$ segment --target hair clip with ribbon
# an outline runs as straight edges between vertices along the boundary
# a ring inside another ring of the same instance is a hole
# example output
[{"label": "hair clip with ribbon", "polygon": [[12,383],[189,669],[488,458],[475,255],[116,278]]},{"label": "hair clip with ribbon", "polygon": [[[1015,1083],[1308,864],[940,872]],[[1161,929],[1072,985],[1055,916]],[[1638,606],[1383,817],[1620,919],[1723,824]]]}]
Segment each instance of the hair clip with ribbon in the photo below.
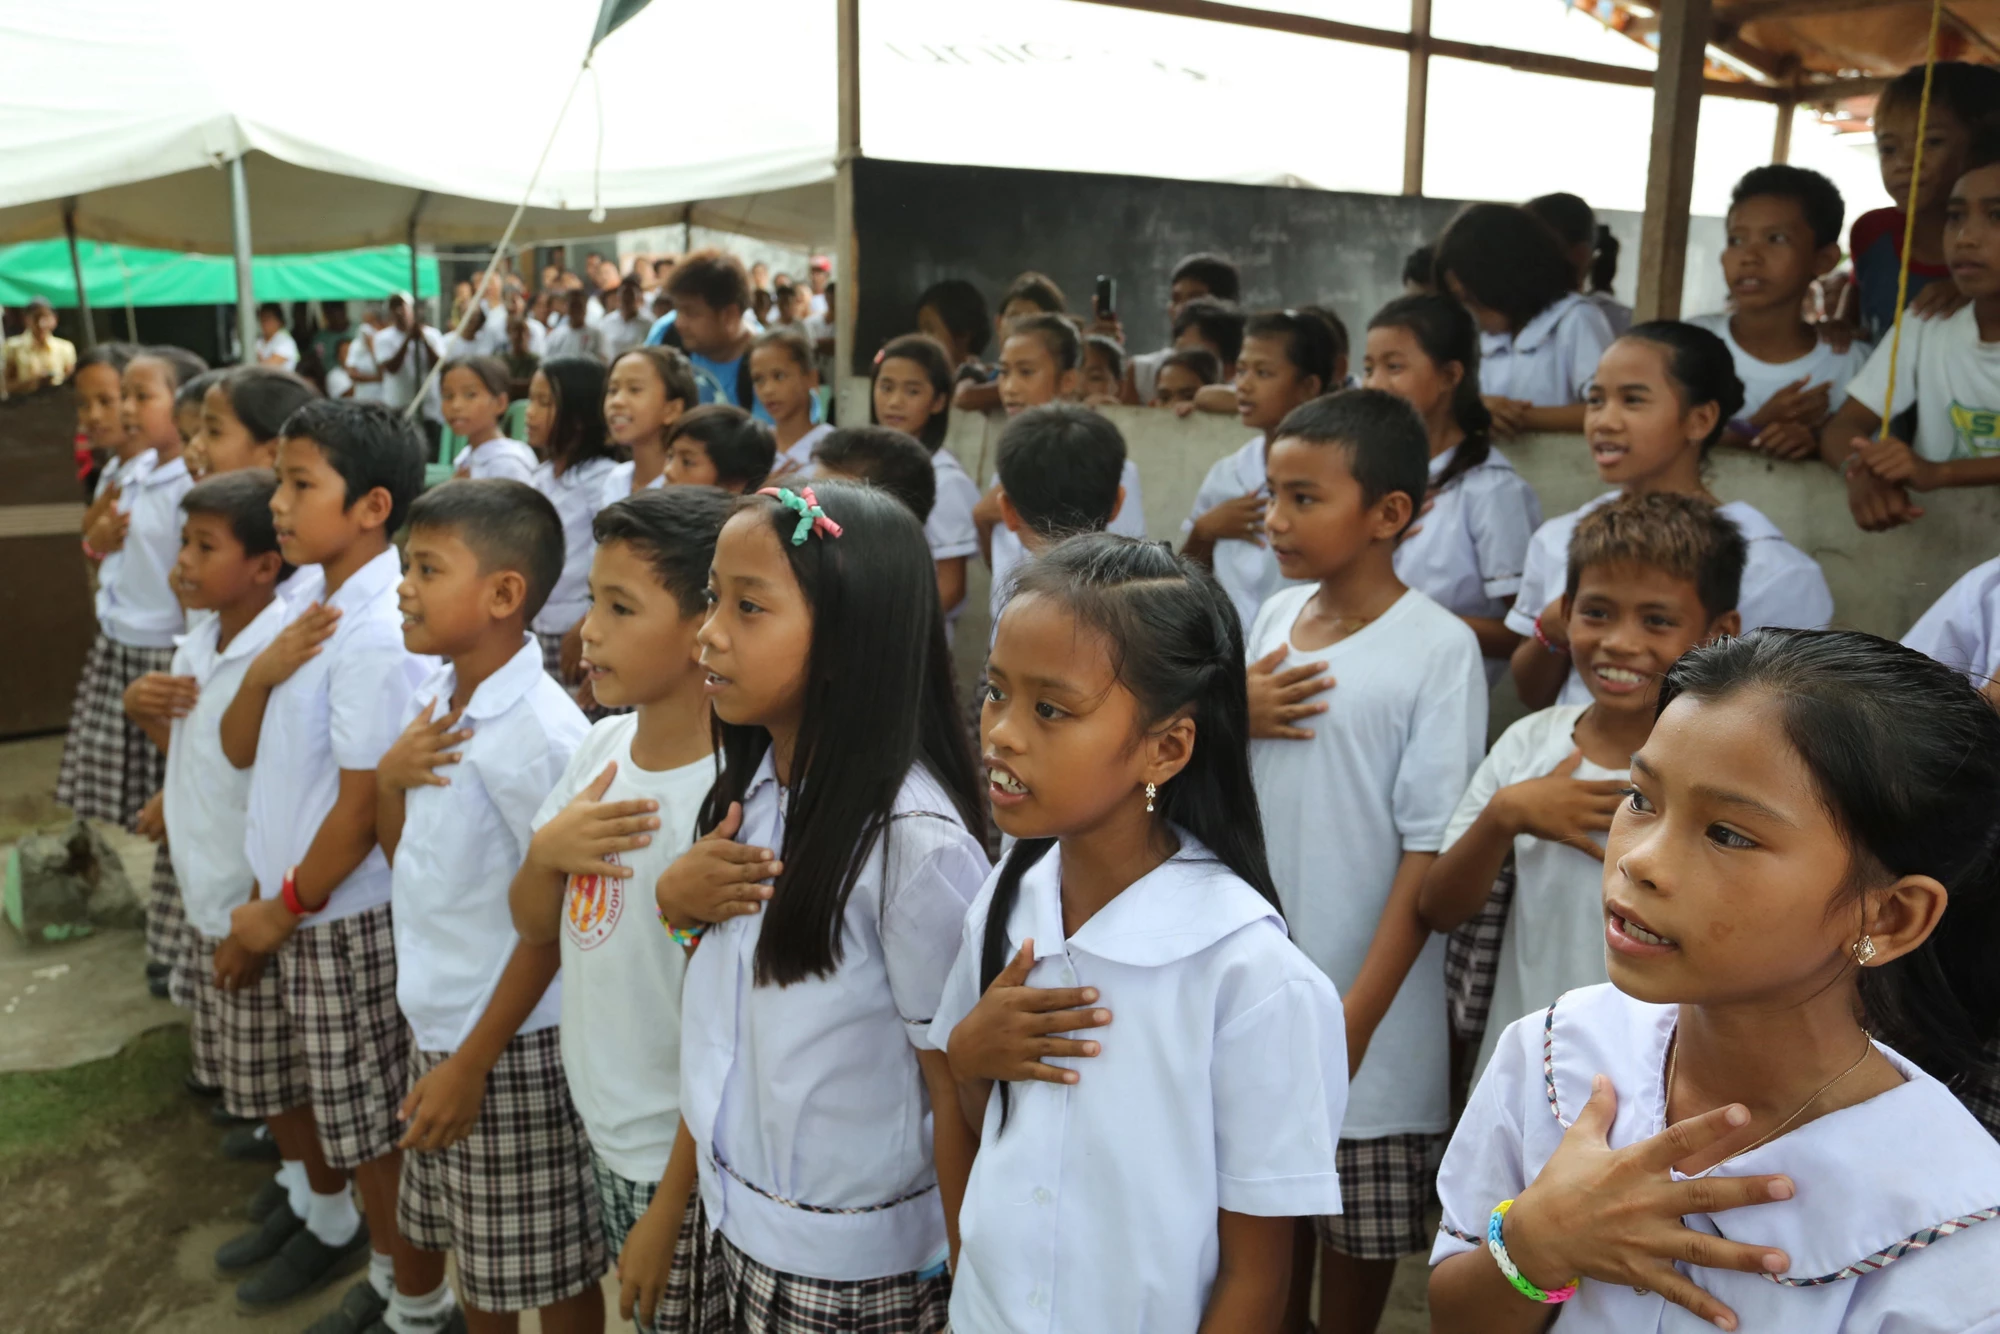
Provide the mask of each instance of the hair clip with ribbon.
[{"label": "hair clip with ribbon", "polygon": [[821,537],[838,538],[842,535],[842,526],[825,514],[810,486],[804,486],[797,493],[788,488],[770,487],[761,488],[756,494],[774,498],[784,507],[798,513],[799,519],[790,539],[793,546],[802,545],[810,533],[818,533]]}]

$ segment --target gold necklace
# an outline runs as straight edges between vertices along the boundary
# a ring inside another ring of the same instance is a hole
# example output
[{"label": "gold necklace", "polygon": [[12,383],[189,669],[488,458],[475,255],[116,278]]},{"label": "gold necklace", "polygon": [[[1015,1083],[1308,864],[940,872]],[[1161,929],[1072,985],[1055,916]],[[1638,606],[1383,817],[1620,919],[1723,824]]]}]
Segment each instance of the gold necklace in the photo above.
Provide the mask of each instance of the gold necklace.
[{"label": "gold necklace", "polygon": [[[1825,1083],[1790,1115],[1770,1131],[1748,1146],[1731,1154],[1700,1172],[1687,1176],[1689,1180],[1703,1178],[1723,1165],[1760,1147],[1775,1138],[1795,1121],[1823,1095],[1857,1069],[1866,1059],[1872,1049],[1872,1036],[1864,1030],[1864,1047],[1859,1057],[1848,1067]],[[1667,1064],[1665,1084],[1665,1101],[1670,1104],[1678,1051],[1678,1032],[1676,1029]]]}]

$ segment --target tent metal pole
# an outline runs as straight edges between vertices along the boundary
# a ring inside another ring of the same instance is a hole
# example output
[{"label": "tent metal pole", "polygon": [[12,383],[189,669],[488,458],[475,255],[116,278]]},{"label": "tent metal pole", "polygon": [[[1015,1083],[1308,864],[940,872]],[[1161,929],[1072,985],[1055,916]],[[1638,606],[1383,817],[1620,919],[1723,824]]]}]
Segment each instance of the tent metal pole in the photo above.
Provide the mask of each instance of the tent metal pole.
[{"label": "tent metal pole", "polygon": [[239,361],[246,365],[255,364],[258,327],[255,311],[252,262],[252,243],[247,178],[243,158],[240,154],[229,163],[233,242],[237,295],[237,334],[240,346]]},{"label": "tent metal pole", "polygon": [[847,401],[858,395],[850,387],[855,365],[855,319],[859,301],[857,276],[858,244],[854,228],[854,163],[861,153],[859,70],[859,0],[838,0],[837,29],[837,71],[838,127],[835,188],[833,279],[836,288],[833,396],[840,422],[864,422],[869,419],[865,407]]},{"label": "tent metal pole", "polygon": [[95,348],[97,344],[92,311],[89,303],[81,265],[75,217],[76,199],[72,197],[64,203],[63,217],[68,249],[75,285],[82,341],[86,351]]}]

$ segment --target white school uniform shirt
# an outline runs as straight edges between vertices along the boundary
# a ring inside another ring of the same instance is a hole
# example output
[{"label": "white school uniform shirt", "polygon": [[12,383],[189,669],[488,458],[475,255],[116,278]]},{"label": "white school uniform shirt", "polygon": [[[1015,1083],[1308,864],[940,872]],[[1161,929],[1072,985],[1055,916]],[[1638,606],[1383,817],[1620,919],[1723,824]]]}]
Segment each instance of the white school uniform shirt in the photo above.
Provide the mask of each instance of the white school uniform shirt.
[{"label": "white school uniform shirt", "polygon": [[642,345],[655,319],[643,309],[628,321],[615,307],[596,322],[602,346],[602,354],[607,361],[614,360],[626,350]]},{"label": "white school uniform shirt", "polygon": [[[991,571],[989,606],[991,619],[996,622],[1011,593],[1012,574],[1027,557],[1026,549],[1018,535],[1001,524],[991,533],[989,566]],[[1117,535],[1143,539],[1146,533],[1140,478],[1135,462],[1128,457],[1122,468],[1120,482],[1124,493],[1117,512],[1107,524],[1105,531]],[[992,479],[996,485],[999,480],[997,472]]]},{"label": "white school uniform shirt", "polygon": [[[102,561],[95,603],[100,630],[113,641],[132,647],[170,648],[185,628],[185,614],[168,581],[179,552],[182,519],[179,503],[194,484],[182,458],[129,469],[115,508],[130,519],[123,546]],[[139,457],[157,459],[153,450]]]},{"label": "white school uniform shirt", "polygon": [[[1745,540],[1747,552],[1737,606],[1744,632],[1763,626],[1821,629],[1831,622],[1834,611],[1832,596],[1818,562],[1789,543],[1773,522],[1744,501],[1731,501],[1719,507],[1719,512],[1734,522]],[[1505,619],[1506,626],[1525,636],[1532,636],[1536,617],[1565,590],[1569,547],[1575,528],[1584,515],[1616,498],[1619,493],[1610,492],[1541,525],[1531,541],[1520,589]],[[1588,704],[1591,695],[1572,668],[1557,701],[1563,704]]]},{"label": "white school uniform shirt", "polygon": [[[782,1272],[843,1282],[925,1270],[945,1253],[944,1219],[932,1159],[927,1096],[917,1060],[960,938],[965,911],[990,869],[982,845],[964,828],[946,791],[919,765],[912,768],[896,801],[886,840],[871,850],[848,899],[843,924],[844,957],[831,974],[784,986],[753,984],[753,958],[768,910],[710,926],[688,964],[682,1009],[681,1112],[697,1147],[700,1192],[709,1223],[749,1256]],[[738,842],[782,851],[785,795],[768,753],[745,791]]]},{"label": "white school uniform shirt", "polygon": [[[1396,577],[1461,617],[1502,618],[1519,587],[1530,540],[1542,521],[1540,502],[1533,489],[1505,457],[1493,450],[1483,461],[1465,471],[1448,488],[1435,494],[1430,511],[1416,521],[1420,531],[1402,541],[1393,555]],[[1463,444],[1432,458],[1429,470],[1433,485]],[[1506,669],[1506,659],[1486,660],[1487,684],[1492,685]]]},{"label": "white school uniform shirt", "polygon": [[[1904,320],[1892,419],[1915,405],[1919,407],[1916,438],[1909,442],[1917,456],[1935,462],[2000,454],[2000,342],[1981,342],[1975,307],[1970,303],[1947,317]],[[1848,396],[1878,414],[1883,408],[1892,349],[1886,340],[1848,383]]]},{"label": "white school uniform shirt", "polygon": [[[1255,622],[1260,605],[1278,588],[1303,586],[1302,581],[1284,579],[1269,548],[1250,541],[1232,538],[1216,542],[1211,564],[1218,582],[1230,598],[1246,631]],[[1199,488],[1188,519],[1182,525],[1183,535],[1191,533],[1196,520],[1218,505],[1255,491],[1269,498],[1264,437],[1260,434],[1235,452],[1211,466]]]},{"label": "white school uniform shirt", "polygon": [[93,494],[93,501],[103,497],[107,490],[114,484],[122,488],[128,486],[132,477],[149,471],[158,464],[157,449],[147,449],[138,455],[128,458],[110,457],[100,470]]},{"label": "white school uniform shirt", "polygon": [[1980,564],[1959,579],[1922,616],[1903,638],[1902,643],[1946,666],[1966,674],[1975,688],[1983,688],[2000,668],[2000,643],[1995,640],[1996,615],[2000,615],[2000,557]]},{"label": "white school uniform shirt", "polygon": [[1633,312],[1631,307],[1617,300],[1612,293],[1605,291],[1595,291],[1581,294],[1604,315],[1615,338],[1624,336],[1633,323]]},{"label": "white school uniform shirt", "polygon": [[376,402],[382,400],[382,383],[378,380],[361,380],[360,375],[375,375],[380,368],[374,354],[373,340],[377,331],[363,325],[354,331],[354,335],[347,344],[344,358],[349,375],[354,377],[351,396],[354,401]]},{"label": "white school uniform shirt", "polygon": [[282,358],[280,368],[289,371],[295,371],[299,360],[299,352],[296,342],[288,330],[281,329],[271,337],[259,337],[255,343],[255,353],[258,364],[268,364],[268,359],[274,356]]},{"label": "white school uniform shirt", "polygon": [[[1677,1265],[1680,1272],[1734,1310],[1742,1330],[1804,1334],[1995,1334],[2000,1320],[2000,1147],[1944,1086],[1896,1052],[1877,1045],[1907,1082],[1856,1105],[1817,1118],[1714,1168],[1718,1178],[1786,1174],[1796,1186],[1793,1199],[1682,1219],[1695,1232],[1781,1249],[1793,1267],[1777,1276]],[[1510,1024],[1459,1122],[1437,1181],[1444,1216],[1431,1263],[1483,1246],[1492,1207],[1519,1194],[1540,1173],[1589,1096],[1593,1074],[1607,1074],[1617,1094],[1617,1112],[1607,1140],[1614,1150],[1652,1137],[1666,1128],[1662,1072],[1679,1008],[1641,1003],[1606,984],[1568,993],[1547,1010]],[[1617,1283],[1584,1281],[1557,1321],[1564,1334],[1678,1334],[1714,1328],[1657,1295]]]},{"label": "white school uniform shirt", "polygon": [[[925,534],[934,562],[978,554],[977,526],[972,513],[981,498],[978,486],[948,449],[941,446],[931,453],[935,487],[934,504],[925,524]],[[996,541],[1001,530],[996,529]]]},{"label": "white school uniform shirt", "polygon": [[[1524,834],[1513,839],[1517,883],[1499,951],[1488,1025],[1473,1069],[1482,1071],[1493,1053],[1504,1024],[1529,1012],[1540,1013],[1563,992],[1607,981],[1602,899],[1603,861],[1579,849]],[[1441,851],[1459,842],[1502,787],[1548,774],[1575,750],[1574,728],[1589,705],[1557,705],[1526,716],[1507,729],[1480,764],[1447,827]],[[1573,775],[1580,781],[1627,780],[1630,768],[1607,769],[1584,758]],[[1588,836],[1602,849],[1606,836],[1594,832]]]},{"label": "white school uniform shirt", "polygon": [[[632,483],[636,465],[630,460],[614,463],[604,475],[597,508],[602,509],[633,494]],[[651,480],[644,489],[656,489],[665,486],[665,477],[663,472]]]},{"label": "white school uniform shirt", "polygon": [[539,462],[532,448],[525,443],[502,434],[462,453],[455,464],[454,476],[474,479],[499,478],[531,484]]},{"label": "white school uniform shirt", "polygon": [[1818,342],[1803,356],[1787,362],[1773,363],[1752,356],[1735,341],[1730,326],[1731,316],[1727,311],[1693,317],[1686,322],[1715,333],[1728,348],[1744,390],[1744,404],[1734,420],[1747,424],[1776,392],[1805,378],[1808,390],[1824,384],[1831,386],[1830,403],[1840,401],[1847,386],[1872,355],[1873,346],[1857,338],[1845,352],[1837,352],[1826,342]]},{"label": "white school uniform shirt", "polygon": [[793,471],[810,474],[813,465],[813,449],[835,429],[828,423],[821,423],[814,426],[789,448],[781,452],[774,462],[773,473]]},{"label": "white school uniform shirt", "polygon": [[552,501],[564,529],[565,557],[562,572],[530,627],[541,634],[563,634],[577,624],[589,610],[588,576],[595,549],[591,526],[595,515],[602,505],[607,478],[619,465],[614,461],[600,455],[557,474],[552,462],[538,463],[528,481]]},{"label": "white school uniform shirt", "polygon": [[[954,1328],[970,1331],[1195,1334],[1218,1269],[1217,1210],[1269,1217],[1327,1216],[1342,1209],[1334,1153],[1345,1104],[1347,1059],[1341,1003],[1330,981],[1288,941],[1279,912],[1187,832],[1178,831],[1182,846],[1175,856],[1125,889],[1065,940],[1059,847],[1026,871],[1007,921],[1007,959],[1032,937],[1037,955],[1027,985],[1046,988],[1095,987],[1116,1012],[1096,1058],[1051,1060],[1082,1071],[1078,1085],[1011,1082],[1005,1127],[997,1090],[987,1101],[983,1132],[959,1217],[961,1248],[950,1307]],[[961,943],[930,1036],[939,1049],[980,998],[981,947],[997,872],[966,917]]]},{"label": "white school uniform shirt", "polygon": [[[461,760],[438,769],[448,786],[419,786],[404,794],[405,818],[392,869],[393,924],[397,962],[397,999],[420,1052],[454,1052],[465,1042],[484,1013],[518,942],[509,905],[509,886],[526,857],[534,816],[590,726],[576,705],[545,671],[538,642],[526,634],[517,653],[473,690],[457,727],[473,734],[456,748]],[[456,670],[448,661],[435,670],[410,697],[400,716],[405,728],[434,700],[433,720],[451,712]],[[516,1032],[528,1033],[556,1025],[561,1009],[559,979],[552,983]]]},{"label": "white school uniform shirt", "polygon": [[[445,340],[436,328],[424,324],[421,328],[422,347],[412,349],[395,372],[383,371],[383,377],[377,384],[379,400],[394,410],[405,409],[414,398],[434,364],[446,357]],[[417,334],[416,328],[406,332],[390,324],[375,332],[372,339],[372,352],[377,368],[384,368]],[[433,381],[421,413],[427,418],[441,421],[437,382]]]},{"label": "white school uniform shirt", "polygon": [[[1295,943],[1344,992],[1353,985],[1378,927],[1398,865],[1405,852],[1434,852],[1485,745],[1488,694],[1476,639],[1465,623],[1413,589],[1376,620],[1328,648],[1305,651],[1290,647],[1292,628],[1317,585],[1284,588],[1267,599],[1248,638],[1247,657],[1253,662],[1283,646],[1290,649],[1279,670],[1316,662],[1339,683],[1323,696],[1329,711],[1310,720],[1311,740],[1255,740],[1250,755],[1273,875]],[[1443,1132],[1449,1125],[1443,935],[1431,936],[1376,1030],[1351,1087],[1341,1138],[1360,1140],[1397,1134]]]},{"label": "white school uniform shirt", "polygon": [[[400,733],[410,695],[437,664],[404,649],[396,588],[401,579],[400,553],[391,546],[349,577],[324,603],[343,612],[320,652],[269,693],[263,717],[247,807],[246,854],[264,894],[275,894],[288,870],[300,863],[337,798],[341,770],[372,770]],[[390,868],[378,845],[334,891],[320,910],[302,920],[301,929],[310,930],[390,902]],[[310,605],[305,599],[286,599],[294,618]]]},{"label": "white school uniform shirt", "polygon": [[1603,352],[1614,339],[1609,321],[1598,306],[1577,293],[1569,293],[1535,316],[1516,333],[1481,333],[1480,387],[1482,394],[1526,401],[1540,407],[1562,407],[1583,401]]},{"label": "white school uniform shirt", "polygon": [[550,329],[546,336],[545,355],[547,359],[568,356],[592,357],[601,361],[607,361],[603,332],[593,324],[587,322],[582,328],[577,328],[566,319]]},{"label": "white school uniform shirt", "polygon": [[659,826],[645,847],[606,854],[605,860],[633,868],[629,879],[570,876],[564,888],[561,925],[561,1051],[570,1093],[595,1154],[620,1178],[656,1186],[670,1157],[680,1118],[680,1030],[686,953],[658,924],[652,890],[659,877],[691,844],[701,805],[718,772],[715,760],[706,758],[665,772],[640,769],[630,756],[638,715],[627,713],[604,718],[591,728],[532,820],[538,831],[615,761],[617,769],[603,801],[657,801]]},{"label": "white school uniform shirt", "polygon": [[244,851],[245,813],[252,772],[235,768],[221,751],[220,723],[252,660],[270,643],[294,612],[285,599],[276,597],[225,645],[218,649],[219,619],[209,615],[190,628],[177,645],[171,668],[173,675],[194,677],[199,692],[189,714],[173,720],[165,763],[163,806],[171,861],[189,921],[205,937],[216,942],[230,933],[230,910],[249,900],[254,876]]}]

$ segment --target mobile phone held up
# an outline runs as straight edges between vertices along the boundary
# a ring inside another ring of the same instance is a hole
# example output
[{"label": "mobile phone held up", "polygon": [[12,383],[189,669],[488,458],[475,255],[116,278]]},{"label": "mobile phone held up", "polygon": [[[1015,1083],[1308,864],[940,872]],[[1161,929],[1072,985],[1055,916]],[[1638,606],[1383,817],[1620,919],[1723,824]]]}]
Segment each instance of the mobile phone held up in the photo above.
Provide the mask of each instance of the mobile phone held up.
[{"label": "mobile phone held up", "polygon": [[1095,314],[1099,317],[1109,317],[1115,314],[1115,304],[1116,288],[1115,279],[1108,275],[1098,274],[1096,281],[1094,298]]}]

